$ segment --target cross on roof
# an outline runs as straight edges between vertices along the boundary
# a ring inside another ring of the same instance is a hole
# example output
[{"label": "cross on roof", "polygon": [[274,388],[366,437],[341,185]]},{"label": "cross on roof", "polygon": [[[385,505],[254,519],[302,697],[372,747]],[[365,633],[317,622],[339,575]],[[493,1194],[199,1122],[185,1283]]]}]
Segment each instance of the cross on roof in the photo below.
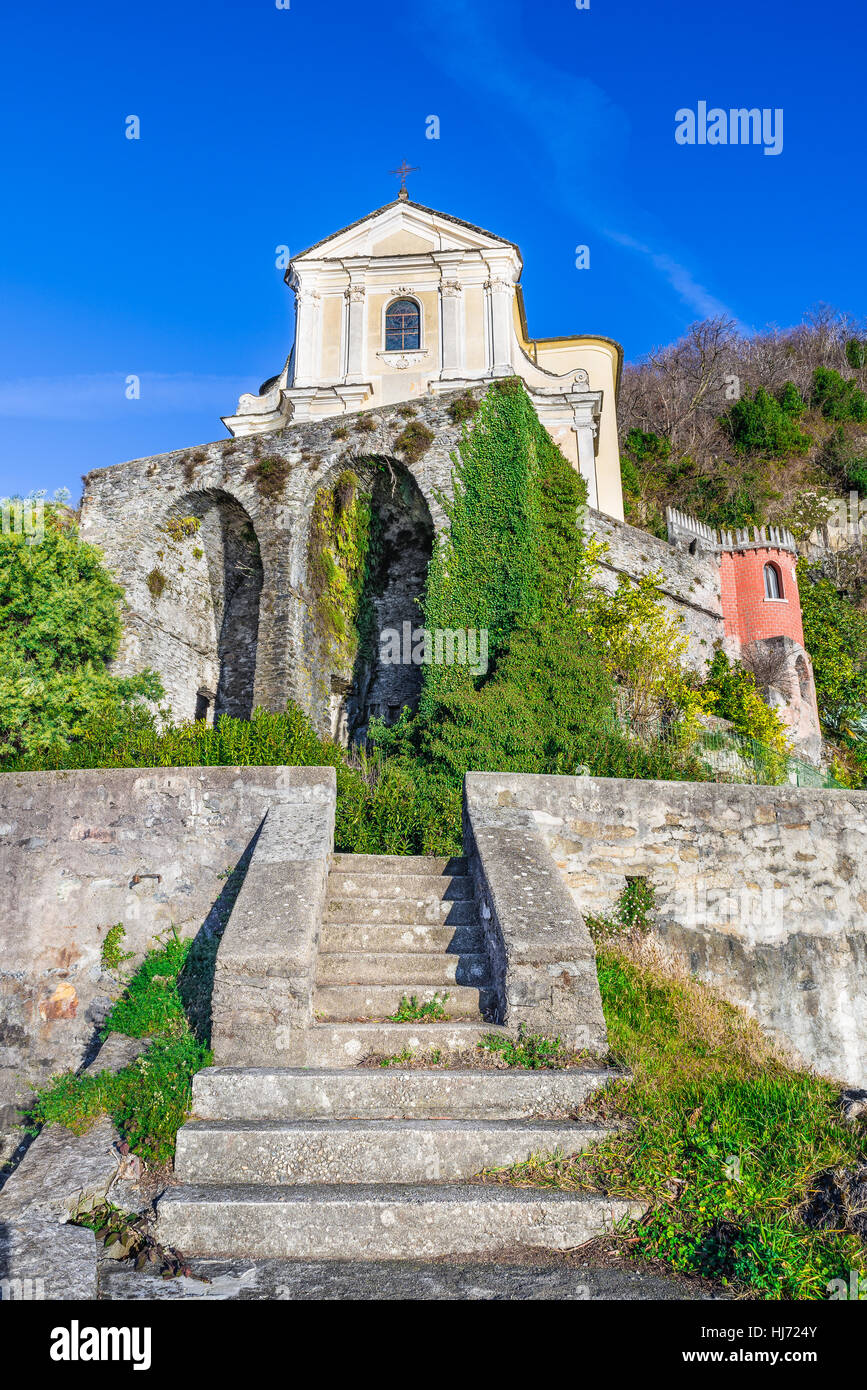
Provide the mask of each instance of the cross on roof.
[{"label": "cross on roof", "polygon": [[406,179],[409,174],[418,171],[418,166],[409,166],[404,159],[399,168],[388,172],[392,175],[400,178],[401,182],[398,197],[404,200],[408,198],[408,191],[406,187]]}]

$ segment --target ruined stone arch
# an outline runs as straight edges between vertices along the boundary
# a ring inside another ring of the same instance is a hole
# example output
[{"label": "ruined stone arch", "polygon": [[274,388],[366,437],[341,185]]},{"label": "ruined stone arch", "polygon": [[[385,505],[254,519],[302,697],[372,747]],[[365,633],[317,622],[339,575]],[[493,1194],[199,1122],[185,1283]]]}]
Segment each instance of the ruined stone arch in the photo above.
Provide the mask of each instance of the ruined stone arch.
[{"label": "ruined stone arch", "polygon": [[[163,529],[180,552],[176,557],[177,608],[187,624],[187,669],[182,674],[181,717],[214,720],[222,713],[248,719],[253,708],[263,570],[257,534],[249,512],[235,496],[219,487],[188,491],[175,501],[165,518]],[[184,525],[194,520],[198,525]]]},{"label": "ruined stone arch", "polygon": [[[422,603],[436,527],[431,509],[412,470],[391,455],[347,455],[312,481],[296,534],[292,568],[303,594],[302,641],[306,678],[301,702],[308,706],[318,730],[345,743],[362,740],[373,715],[394,723],[403,707],[415,708],[420,693],[423,667],[412,663],[383,663],[380,636],[384,631],[411,632],[423,623]],[[341,591],[342,581],[329,585],[330,561],[324,568],[318,561],[322,540],[323,496],[333,498],[333,514],[337,519],[353,506],[368,506],[370,517],[364,572],[356,589],[360,600],[345,634],[340,631],[340,614],[334,614],[333,594]]]}]

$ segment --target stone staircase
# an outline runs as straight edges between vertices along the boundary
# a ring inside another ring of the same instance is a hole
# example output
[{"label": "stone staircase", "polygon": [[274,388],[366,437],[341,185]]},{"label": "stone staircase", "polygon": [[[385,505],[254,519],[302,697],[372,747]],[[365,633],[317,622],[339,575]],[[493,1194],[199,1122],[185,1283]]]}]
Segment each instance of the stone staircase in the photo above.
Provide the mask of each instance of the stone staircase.
[{"label": "stone staircase", "polygon": [[[331,869],[315,977],[313,1026],[308,1030],[305,1067],[260,1066],[208,1068],[193,1080],[194,1117],[178,1134],[175,1168],[177,1183],[159,1202],[159,1239],[191,1256],[324,1260],[426,1259],[450,1255],[490,1254],[521,1246],[560,1250],[580,1245],[636,1208],[599,1196],[470,1182],[481,1169],[518,1163],[536,1152],[577,1152],[608,1131],[576,1120],[573,1112],[611,1075],[600,1066],[558,1071],[488,1070],[455,1066],[446,1070],[356,1066],[365,1056],[471,1052],[481,1036],[500,1030],[491,1021],[496,1002],[465,860],[335,855]],[[424,1001],[444,997],[448,1022],[389,1022],[404,997]]]}]

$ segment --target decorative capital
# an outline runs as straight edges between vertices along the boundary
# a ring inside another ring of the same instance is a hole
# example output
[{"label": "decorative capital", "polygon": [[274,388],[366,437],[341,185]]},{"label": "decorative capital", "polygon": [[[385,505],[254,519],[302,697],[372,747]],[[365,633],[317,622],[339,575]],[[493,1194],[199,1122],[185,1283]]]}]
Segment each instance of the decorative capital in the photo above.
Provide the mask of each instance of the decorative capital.
[{"label": "decorative capital", "polygon": [[344,291],[344,297],[350,302],[363,302],[366,292],[364,285],[350,285]]},{"label": "decorative capital", "polygon": [[297,297],[299,305],[310,305],[319,303],[321,299],[321,295],[318,290],[310,289],[300,289],[297,293]]},{"label": "decorative capital", "polygon": [[485,282],[485,288],[497,293],[512,293],[513,289],[513,285],[510,281],[500,278],[496,278],[492,277]]},{"label": "decorative capital", "polygon": [[459,297],[463,291],[463,286],[459,281],[453,280],[443,280],[440,287],[443,298],[452,298]]}]

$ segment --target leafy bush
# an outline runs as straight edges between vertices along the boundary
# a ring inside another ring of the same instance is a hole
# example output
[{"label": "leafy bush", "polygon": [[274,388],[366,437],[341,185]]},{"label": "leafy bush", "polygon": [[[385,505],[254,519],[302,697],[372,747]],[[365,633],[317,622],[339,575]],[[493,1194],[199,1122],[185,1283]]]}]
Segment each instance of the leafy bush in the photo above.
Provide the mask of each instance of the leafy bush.
[{"label": "leafy bush", "polygon": [[782,757],[788,756],[790,749],[785,728],[775,710],[770,708],[757,689],[754,674],[740,663],[731,663],[723,651],[717,651],[708,670],[702,692],[707,712],[730,721],[738,732],[766,746]]},{"label": "leafy bush", "polygon": [[762,387],[758,387],[752,397],[747,393],[734,403],[721,423],[727,428],[735,448],[739,453],[770,457],[804,454],[810,446],[811,437],[801,430],[799,421],[804,409],[804,403],[800,394],[792,383],[787,383],[777,399]]},{"label": "leafy bush", "polygon": [[867,397],[854,380],[843,378],[839,372],[826,367],[819,367],[814,371],[811,401],[812,405],[820,410],[825,418],[837,421],[867,421]]},{"label": "leafy bush", "polygon": [[846,599],[828,579],[811,574],[808,562],[802,558],[797,565],[806,646],[812,658],[819,712],[824,726],[832,733],[845,733],[867,707],[867,616]]},{"label": "leafy bush", "polygon": [[31,545],[25,535],[0,532],[0,765],[21,755],[38,755],[54,746],[68,747],[90,725],[144,701],[162,697],[162,686],[153,671],[123,679],[109,675],[105,665],[117,652],[121,631],[119,613],[122,591],[109,576],[95,547],[81,541],[71,514],[60,506],[45,505],[43,540]]},{"label": "leafy bush", "polygon": [[637,584],[620,575],[615,593],[611,595],[600,589],[590,590],[587,601],[588,630],[597,640],[605,667],[617,683],[631,727],[645,735],[661,721],[683,720],[690,726],[699,708],[698,699],[686,675],[683,664],[688,650],[689,639],[680,618],[672,616],[661,596],[662,573],[653,573],[641,577]]},{"label": "leafy bush", "polygon": [[843,491],[855,489],[862,495],[867,495],[867,459],[863,451],[863,446],[856,446],[855,442],[849,438],[843,425],[838,425],[825,442],[819,455],[819,463]]},{"label": "leafy bush", "polygon": [[122,949],[122,943],[126,935],[125,929],[122,923],[118,923],[107,931],[101,947],[101,963],[104,969],[109,970],[117,969],[126,960],[132,958],[132,953],[125,953]]}]

